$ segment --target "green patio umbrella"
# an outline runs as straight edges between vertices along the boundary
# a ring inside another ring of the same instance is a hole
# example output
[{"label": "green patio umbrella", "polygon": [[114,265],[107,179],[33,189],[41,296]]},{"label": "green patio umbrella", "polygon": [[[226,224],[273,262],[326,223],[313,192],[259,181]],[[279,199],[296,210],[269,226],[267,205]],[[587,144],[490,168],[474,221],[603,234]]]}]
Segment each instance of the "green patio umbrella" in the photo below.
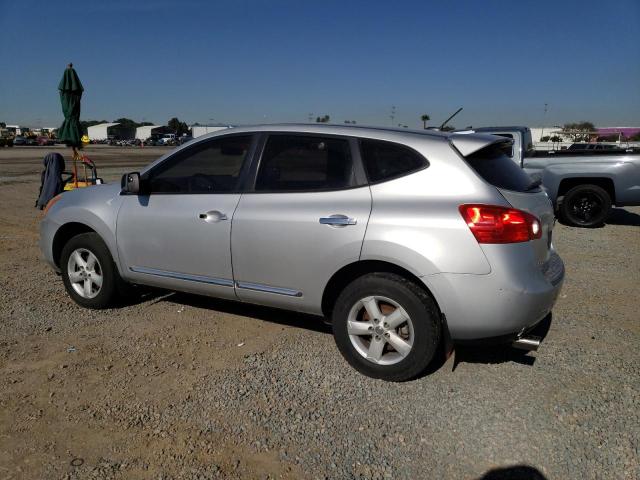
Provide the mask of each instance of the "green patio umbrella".
[{"label": "green patio umbrella", "polygon": [[71,146],[76,154],[75,148],[82,147],[81,139],[82,133],[80,123],[80,103],[82,95],[84,89],[76,72],[73,68],[73,64],[69,64],[64,73],[58,87],[64,118],[63,122],[57,133],[59,139],[65,142],[67,146]]}]

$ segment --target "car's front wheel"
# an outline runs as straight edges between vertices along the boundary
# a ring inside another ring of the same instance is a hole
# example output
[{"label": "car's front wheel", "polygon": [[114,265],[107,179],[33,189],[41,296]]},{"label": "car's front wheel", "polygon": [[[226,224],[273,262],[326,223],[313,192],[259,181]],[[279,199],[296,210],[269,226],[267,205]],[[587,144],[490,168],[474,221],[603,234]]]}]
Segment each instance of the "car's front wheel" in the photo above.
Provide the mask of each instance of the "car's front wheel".
[{"label": "car's front wheel", "polygon": [[437,307],[431,297],[418,285],[398,275],[386,273],[372,273],[359,278],[347,286],[338,297],[332,315],[334,337],[340,352],[353,367],[365,375],[390,381],[406,381],[423,373],[434,357],[439,345],[441,336],[441,322]]},{"label": "car's front wheel", "polygon": [[64,285],[71,298],[79,305],[87,308],[96,309],[106,308],[112,304],[117,297],[118,289],[122,281],[108,249],[104,242],[98,234],[92,232],[80,234],[70,239],[64,247],[62,251],[60,263]]}]

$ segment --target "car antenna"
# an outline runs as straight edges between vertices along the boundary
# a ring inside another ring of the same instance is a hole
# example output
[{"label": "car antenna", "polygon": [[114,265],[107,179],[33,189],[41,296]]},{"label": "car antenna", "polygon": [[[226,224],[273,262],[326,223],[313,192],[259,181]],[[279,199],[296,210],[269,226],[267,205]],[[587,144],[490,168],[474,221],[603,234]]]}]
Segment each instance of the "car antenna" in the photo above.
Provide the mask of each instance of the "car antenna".
[{"label": "car antenna", "polygon": [[457,110],[440,125],[439,130],[443,130],[441,129],[452,119],[461,111],[463,110],[463,107],[461,107]]}]

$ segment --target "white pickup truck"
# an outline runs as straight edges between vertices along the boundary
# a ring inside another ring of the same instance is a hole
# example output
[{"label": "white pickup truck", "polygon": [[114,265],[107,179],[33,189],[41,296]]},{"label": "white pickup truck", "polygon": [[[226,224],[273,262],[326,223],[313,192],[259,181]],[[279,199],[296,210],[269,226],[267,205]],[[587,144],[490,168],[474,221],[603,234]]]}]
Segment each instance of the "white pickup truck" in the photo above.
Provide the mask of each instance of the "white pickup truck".
[{"label": "white pickup truck", "polygon": [[596,227],[604,224],[613,206],[640,206],[640,153],[623,149],[617,150],[595,150],[577,151],[567,150],[551,152],[537,151],[533,148],[531,133],[529,127],[513,126],[511,127],[485,127],[457,132],[461,134],[476,132],[496,135],[514,139],[511,151],[507,152],[515,162],[535,179],[539,179],[554,204],[559,220],[569,225],[581,227]]}]

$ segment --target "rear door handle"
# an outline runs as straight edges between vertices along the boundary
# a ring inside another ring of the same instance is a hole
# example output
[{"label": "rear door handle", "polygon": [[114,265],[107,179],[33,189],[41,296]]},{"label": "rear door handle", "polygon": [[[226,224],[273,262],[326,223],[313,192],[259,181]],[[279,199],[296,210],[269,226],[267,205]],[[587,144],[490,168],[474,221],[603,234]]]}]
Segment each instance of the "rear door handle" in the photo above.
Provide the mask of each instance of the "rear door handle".
[{"label": "rear door handle", "polygon": [[333,226],[340,226],[342,227],[350,225],[356,225],[358,221],[354,218],[349,217],[345,215],[339,214],[335,214],[328,217],[321,217],[318,223]]},{"label": "rear door handle", "polygon": [[216,210],[212,210],[204,213],[199,213],[198,217],[208,223],[216,223],[220,221],[228,220],[227,215],[221,212]]}]

